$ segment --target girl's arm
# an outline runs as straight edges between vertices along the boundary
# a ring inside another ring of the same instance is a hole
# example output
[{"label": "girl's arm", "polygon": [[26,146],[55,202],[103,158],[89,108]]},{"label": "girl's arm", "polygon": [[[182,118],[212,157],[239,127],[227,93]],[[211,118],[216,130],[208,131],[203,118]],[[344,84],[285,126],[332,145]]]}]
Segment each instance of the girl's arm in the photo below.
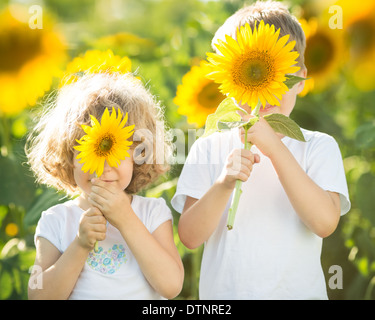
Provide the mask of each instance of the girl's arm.
[{"label": "girl's arm", "polygon": [[139,219],[134,212],[129,211],[124,224],[118,228],[136,259],[145,277],[150,284],[159,294],[168,299],[172,299],[178,295],[182,288],[184,276],[184,270],[181,259],[174,242],[173,235],[172,224],[170,220],[163,223],[151,234]]},{"label": "girl's arm", "polygon": [[[30,300],[41,299],[41,300],[50,299],[54,300],[67,299],[70,295],[83,268],[86,260],[90,251],[94,246],[96,240],[104,240],[106,227],[105,226],[106,222],[104,218],[98,210],[91,208],[84,213],[81,218],[79,231],[76,237],[63,254],[50,242],[44,238],[38,237],[36,243],[36,255],[35,266],[39,266],[42,270],[41,279],[42,288],[36,287],[29,285],[28,290],[28,296]],[[33,279],[31,276],[30,281]]]},{"label": "girl's arm", "polygon": [[34,265],[41,267],[42,270],[41,279],[42,288],[30,289],[33,287],[29,285],[28,296],[30,300],[47,300],[45,299],[58,300],[67,299],[71,293],[87,258],[89,251],[78,244],[77,237],[63,254],[51,243],[46,239],[39,237],[36,244],[37,255]]},{"label": "girl's arm", "polygon": [[171,221],[167,221],[162,224],[151,234],[132,209],[129,196],[122,190],[98,179],[92,180],[93,186],[88,199],[91,204],[99,209],[110,223],[119,230],[124,239],[135,257],[145,277],[153,288],[161,295],[166,298],[171,299],[178,295],[182,289],[184,274],[182,262],[174,242],[172,226]]},{"label": "girl's arm", "polygon": [[301,167],[289,150],[265,120],[261,117],[260,121],[250,128],[248,135],[249,140],[257,146],[271,161],[278,175],[280,181],[290,201],[303,223],[313,232],[321,237],[326,237],[333,233],[338,224],[340,216],[340,199],[337,193],[326,191],[319,187],[306,173]]},{"label": "girl's arm", "polygon": [[237,179],[243,181],[247,181],[252,171],[253,164],[259,162],[259,155],[253,154],[249,150],[239,149],[235,149],[228,157],[226,164],[220,176],[217,180],[201,199],[197,200],[196,198],[187,197],[183,211],[179,221],[178,229],[180,238],[184,245],[191,249],[198,247],[206,241],[215,230],[221,218],[235,185]]}]

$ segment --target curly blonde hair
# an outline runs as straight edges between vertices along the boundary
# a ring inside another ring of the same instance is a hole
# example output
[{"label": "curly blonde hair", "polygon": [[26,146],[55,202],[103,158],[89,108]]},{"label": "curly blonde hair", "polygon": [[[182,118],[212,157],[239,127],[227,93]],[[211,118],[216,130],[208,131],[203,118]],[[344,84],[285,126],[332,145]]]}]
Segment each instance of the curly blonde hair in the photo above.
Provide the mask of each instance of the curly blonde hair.
[{"label": "curly blonde hair", "polygon": [[[34,129],[29,135],[25,149],[29,164],[36,177],[37,182],[62,190],[71,195],[78,194],[79,190],[73,175],[76,140],[81,138],[85,134],[81,127],[82,124],[91,125],[90,114],[99,120],[107,107],[111,113],[112,108],[121,109],[123,114],[128,113],[128,120],[127,125],[135,124],[135,132],[133,136],[133,176],[129,186],[124,190],[130,194],[137,193],[155,180],[169,169],[168,158],[171,154],[172,146],[164,122],[163,110],[160,104],[133,74],[98,73],[83,76],[76,82],[61,88],[55,101],[46,107]],[[162,126],[163,134],[162,149],[156,142],[157,131]],[[138,161],[145,153],[148,148],[148,161]],[[137,148],[141,143],[147,147],[137,152]]]}]

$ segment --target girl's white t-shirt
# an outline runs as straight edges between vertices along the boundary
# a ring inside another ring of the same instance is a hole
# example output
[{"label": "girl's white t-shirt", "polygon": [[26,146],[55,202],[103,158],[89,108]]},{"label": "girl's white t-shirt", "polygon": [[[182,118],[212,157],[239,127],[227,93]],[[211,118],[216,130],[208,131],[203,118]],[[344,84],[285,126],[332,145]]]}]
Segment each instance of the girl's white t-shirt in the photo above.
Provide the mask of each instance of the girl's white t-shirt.
[{"label": "girl's white t-shirt", "polygon": [[[75,300],[102,299],[164,299],[149,284],[145,278],[135,258],[118,229],[107,223],[106,239],[99,242],[99,250],[96,254],[94,250],[90,252],[83,269],[69,298]],[[84,211],[71,200],[61,204],[57,205],[43,212],[36,229],[35,238],[42,237],[49,240],[62,254],[76,237],[81,216]],[[149,198],[133,195],[131,206],[138,217],[152,234],[162,223],[172,219],[171,212],[163,198]]]},{"label": "girl's white t-shirt", "polygon": [[[215,231],[205,243],[201,268],[199,293],[201,299],[327,299],[326,285],[320,260],[322,244],[322,239],[309,230],[302,222],[293,208],[281,184],[269,158],[264,155],[253,145],[251,151],[260,155],[260,164],[255,164],[249,180],[242,184],[242,194],[232,230],[228,231],[226,226],[228,213],[231,203],[230,199]],[[219,177],[229,154],[233,148],[243,148],[237,129],[225,132],[216,133],[206,138],[200,138],[193,144],[179,179],[175,196],[172,200],[172,206],[181,213],[187,196],[198,199],[202,197]],[[325,190],[339,193],[340,197],[342,215],[350,210],[350,202],[341,153],[335,140],[327,134],[302,129],[306,142],[302,142],[286,137],[281,140],[288,148],[303,169],[314,182]]]}]

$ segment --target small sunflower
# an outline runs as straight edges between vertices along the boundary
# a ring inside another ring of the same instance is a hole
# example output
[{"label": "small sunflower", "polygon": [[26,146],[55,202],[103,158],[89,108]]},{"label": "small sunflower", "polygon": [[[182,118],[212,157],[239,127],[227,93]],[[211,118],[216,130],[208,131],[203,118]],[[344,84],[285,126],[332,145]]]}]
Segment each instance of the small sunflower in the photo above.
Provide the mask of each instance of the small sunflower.
[{"label": "small sunflower", "polygon": [[117,55],[114,55],[112,51],[108,49],[107,51],[93,50],[88,51],[82,56],[77,57],[72,60],[67,66],[65,74],[60,84],[60,87],[69,84],[78,80],[79,74],[84,72],[88,73],[92,73],[107,72],[111,73],[115,72],[126,73],[131,71],[131,60],[127,57],[121,57]]},{"label": "small sunflower", "polygon": [[82,125],[82,128],[86,134],[81,139],[76,141],[80,144],[74,147],[76,150],[80,151],[76,158],[81,159],[78,163],[84,163],[81,171],[93,173],[95,172],[99,178],[103,174],[105,160],[112,167],[117,167],[120,161],[131,155],[126,151],[128,151],[133,142],[128,140],[133,134],[134,125],[124,127],[129,117],[128,116],[127,112],[124,118],[120,110],[118,110],[118,116],[114,109],[110,115],[107,107],[104,112],[100,123],[94,116],[90,115],[92,126]]},{"label": "small sunflower", "polygon": [[178,113],[186,116],[188,123],[196,123],[198,127],[202,127],[205,123],[207,116],[215,111],[221,101],[227,98],[219,91],[219,85],[205,76],[209,70],[205,64],[202,61],[199,66],[193,66],[190,71],[183,76],[182,81],[182,85],[178,85],[176,96],[173,101],[175,104],[179,106]]},{"label": "small sunflower", "polygon": [[294,66],[299,55],[298,52],[292,50],[295,45],[295,40],[288,43],[289,35],[284,36],[279,39],[280,29],[276,31],[274,25],[264,24],[263,19],[258,26],[255,26],[253,32],[249,24],[241,27],[237,33],[237,41],[226,34],[226,42],[219,40],[216,46],[220,54],[211,53],[207,53],[209,64],[210,72],[207,77],[221,84],[220,89],[222,93],[227,94],[243,104],[247,103],[250,107],[254,108],[257,104],[259,100],[264,107],[268,101],[272,105],[280,105],[279,101],[284,93],[288,91],[288,87],[284,83],[286,80],[286,74],[291,74],[296,72],[301,68]]},{"label": "small sunflower", "polygon": [[[27,107],[35,105],[37,99],[43,96],[51,87],[53,78],[61,75],[60,65],[65,59],[65,47],[62,39],[60,35],[52,31],[52,24],[47,15],[44,16],[43,23],[43,29],[31,29],[27,21],[23,22],[14,18],[9,9],[7,9],[0,14],[0,112],[9,115],[18,113]],[[17,11],[22,13],[25,8],[18,6]]]}]

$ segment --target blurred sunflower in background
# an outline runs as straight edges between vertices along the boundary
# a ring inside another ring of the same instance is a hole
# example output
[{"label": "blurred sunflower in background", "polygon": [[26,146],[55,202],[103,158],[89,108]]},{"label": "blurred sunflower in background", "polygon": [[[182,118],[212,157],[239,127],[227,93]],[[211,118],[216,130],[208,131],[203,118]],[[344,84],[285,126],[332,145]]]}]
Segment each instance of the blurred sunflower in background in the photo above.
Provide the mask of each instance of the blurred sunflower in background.
[{"label": "blurred sunflower in background", "polygon": [[35,105],[38,98],[42,97],[51,87],[54,76],[59,76],[61,71],[59,68],[65,57],[65,47],[62,39],[60,35],[52,31],[51,25],[45,15],[43,17],[43,29],[31,29],[27,20],[21,21],[15,18],[12,14],[17,13],[17,17],[22,16],[29,18],[27,10],[21,6],[18,7],[13,7],[11,12],[8,8],[0,14],[0,115],[5,114],[10,115],[18,113],[27,107]]},{"label": "blurred sunflower in background", "polygon": [[307,21],[301,18],[300,22],[306,37],[305,64],[307,71],[307,75],[309,79],[305,81],[305,86],[300,95],[303,96],[310,92],[320,92],[323,90],[330,84],[338,79],[339,70],[345,58],[345,49],[342,30],[331,30],[328,25],[328,23],[319,23],[318,19],[314,18],[311,18]]},{"label": "blurred sunflower in background", "polygon": [[357,88],[363,91],[369,91],[375,89],[375,12],[375,2],[372,0],[366,0],[362,1],[358,4],[347,0],[342,0],[335,3],[341,6],[343,11],[343,27],[346,33],[346,38],[349,49],[349,68],[352,73],[353,81]]},{"label": "blurred sunflower in background", "polygon": [[60,83],[60,87],[71,83],[77,81],[81,74],[85,72],[90,73],[108,72],[112,73],[115,72],[126,73],[131,71],[131,60],[127,57],[121,57],[115,54],[109,49],[105,51],[95,50],[91,50],[87,51],[82,55],[73,59],[67,66],[65,74],[62,79]]},{"label": "blurred sunflower in background", "polygon": [[204,61],[200,61],[200,65],[192,66],[189,72],[184,75],[182,79],[182,84],[178,86],[176,96],[173,101],[175,104],[179,106],[178,113],[187,117],[188,123],[195,124],[199,127],[203,127],[206,121],[207,116],[214,113],[219,104],[226,98],[219,90],[219,85],[205,76],[209,70]]}]

